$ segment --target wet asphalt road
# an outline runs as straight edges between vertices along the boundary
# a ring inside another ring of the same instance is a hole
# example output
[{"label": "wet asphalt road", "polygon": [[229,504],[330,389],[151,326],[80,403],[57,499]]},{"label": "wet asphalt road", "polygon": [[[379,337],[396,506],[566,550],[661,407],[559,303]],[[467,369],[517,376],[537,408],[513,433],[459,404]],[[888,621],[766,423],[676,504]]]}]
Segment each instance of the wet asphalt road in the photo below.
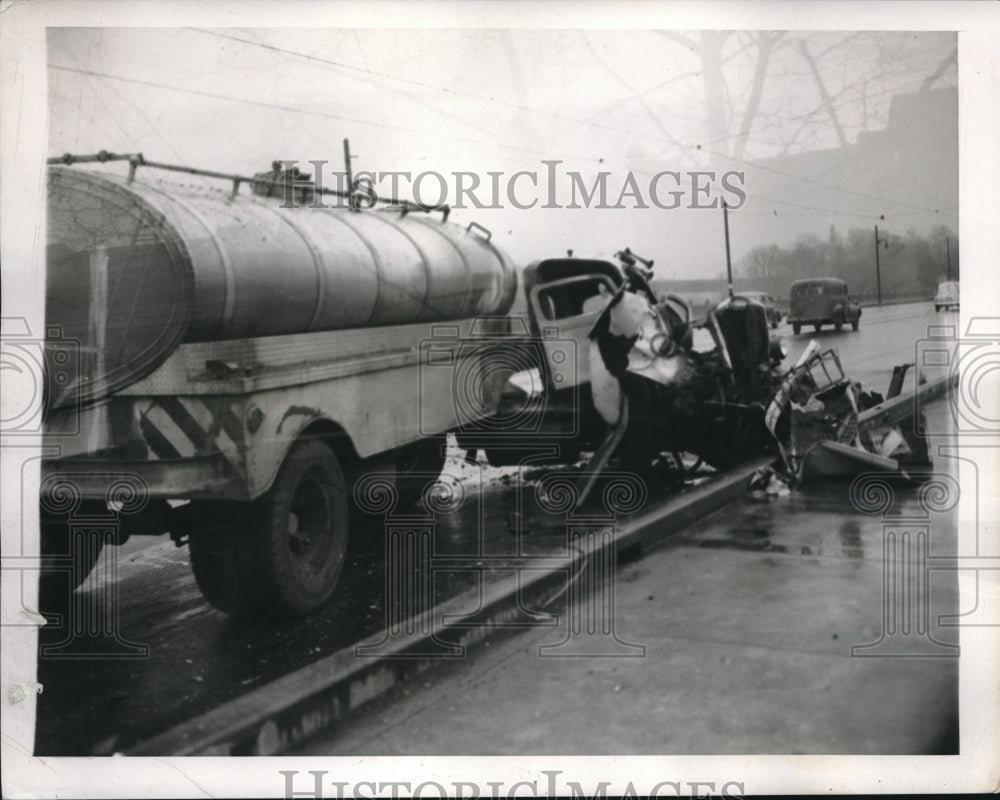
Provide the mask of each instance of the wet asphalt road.
[{"label": "wet asphalt road", "polygon": [[[829,324],[817,332],[807,325],[798,335],[794,334],[790,325],[784,320],[770,333],[780,338],[787,352],[784,367],[792,367],[810,342],[815,340],[822,351],[833,348],[837,350],[846,375],[856,381],[860,381],[864,390],[874,389],[884,394],[888,387],[892,367],[898,364],[916,362],[918,344],[930,335],[933,327],[954,326],[958,335],[959,316],[957,312],[935,312],[932,303],[914,303],[910,304],[864,308],[860,321],[859,331],[853,332],[848,325],[839,333]],[[698,331],[695,335],[695,349],[706,349],[712,346],[708,333]],[[929,379],[943,373],[941,367],[922,367]],[[912,369],[908,372],[904,391],[913,390],[914,373]]]},{"label": "wet asphalt road", "polygon": [[[327,612],[307,620],[246,625],[232,620],[203,601],[191,576],[187,549],[159,539],[135,539],[122,548],[108,548],[94,574],[75,595],[75,603],[95,604],[105,593],[108,564],[116,558],[120,643],[96,636],[75,637],[60,653],[39,658],[38,679],[46,688],[38,699],[36,749],[38,755],[111,754],[382,629],[386,621],[382,561],[383,521],[359,513],[353,527],[363,533],[353,538],[344,575]],[[859,332],[808,331],[794,337],[785,323],[778,330],[790,352],[786,364],[791,365],[811,339],[838,349],[847,375],[884,393],[892,364],[914,360],[914,348],[929,324],[957,323],[957,314],[936,314],[928,304],[865,309]],[[447,468],[463,483],[465,500],[458,512],[440,517],[435,542],[443,551],[468,555],[480,552],[515,554],[519,539],[511,533],[509,515],[518,491],[529,491],[532,481],[519,486],[512,470],[485,470],[452,459]],[[529,509],[524,523],[531,535],[522,540],[528,552],[542,554],[563,548],[565,523]],[[454,573],[434,582],[435,597],[441,601],[469,587],[468,573]],[[55,645],[66,639],[66,629],[55,622],[40,630],[40,647]],[[149,647],[147,656],[110,659],[108,653],[129,654],[137,644]],[[661,498],[678,490],[679,486],[664,485]]]},{"label": "wet asphalt road", "polygon": [[[886,631],[883,575],[885,539],[881,517],[852,509],[846,483],[810,486],[769,502],[737,501],[624,565],[615,573],[612,631],[619,641],[645,649],[631,657],[557,657],[550,648],[566,636],[565,620],[557,630],[536,628],[471,651],[467,660],[447,664],[399,686],[366,709],[291,751],[290,755],[436,756],[739,754],[950,754],[958,753],[958,629],[941,623],[940,615],[961,611],[956,571],[930,570],[926,636],[912,625],[907,634],[872,648]],[[931,514],[929,534],[930,556],[955,552],[956,526],[952,513]],[[892,515],[920,515],[916,487],[897,485]],[[891,616],[899,633],[905,614]],[[564,618],[572,614],[563,607],[549,609]],[[943,400],[930,410],[940,419]]]},{"label": "wet asphalt road", "polygon": [[[306,620],[241,623],[212,608],[202,599],[190,570],[188,549],[163,540],[137,550],[131,541],[123,548],[108,548],[90,577],[70,600],[89,610],[103,608],[109,567],[116,568],[121,643],[105,636],[76,636],[58,656],[41,655],[37,679],[46,687],[37,704],[36,753],[40,755],[83,755],[116,753],[237,696],[384,629],[390,617],[385,606],[384,520],[355,510],[351,529],[356,532],[340,582],[327,610]],[[575,467],[529,468],[519,482],[516,468],[482,468],[463,462],[456,448],[444,471],[462,484],[464,500],[458,510],[435,517],[434,554],[475,560],[476,555],[561,555],[566,549],[565,519],[539,509],[534,499],[535,486],[546,475],[574,472]],[[435,571],[433,591],[437,603],[472,587],[478,579],[473,571]],[[64,626],[54,623],[40,629],[40,647],[57,645],[67,638]],[[681,489],[667,479],[649,501],[655,502]],[[510,518],[519,491],[524,512],[517,523]],[[127,657],[138,645],[148,647],[147,656]],[[515,534],[512,523],[519,524],[524,536]],[[499,567],[493,574],[502,578],[508,573]]]},{"label": "wet asphalt road", "polygon": [[[921,341],[927,339],[934,326],[954,326],[958,335],[959,316],[957,312],[935,312],[932,303],[925,303],[863,308],[859,331],[854,332],[848,327],[839,333],[827,325],[818,333],[813,331],[812,327],[804,328],[799,335],[794,335],[786,322],[782,322],[775,332],[781,336],[789,353],[785,363],[791,367],[811,340],[817,340],[822,350],[834,348],[838,351],[843,369],[848,377],[861,382],[863,390],[874,389],[884,394],[888,388],[892,365],[917,362],[917,352]],[[943,373],[943,367],[920,367],[930,380]],[[910,368],[903,391],[913,390],[915,369]]]}]

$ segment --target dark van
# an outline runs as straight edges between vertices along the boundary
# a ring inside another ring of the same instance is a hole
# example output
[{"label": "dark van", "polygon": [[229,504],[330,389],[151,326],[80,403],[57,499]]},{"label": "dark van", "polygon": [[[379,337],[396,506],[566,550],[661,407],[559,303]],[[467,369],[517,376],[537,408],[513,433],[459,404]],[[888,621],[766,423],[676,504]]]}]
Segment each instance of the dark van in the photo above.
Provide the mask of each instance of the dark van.
[{"label": "dark van", "polygon": [[850,323],[853,330],[858,331],[861,308],[857,304],[850,302],[846,282],[836,278],[815,278],[795,281],[791,288],[789,321],[795,334],[799,334],[803,325],[812,324],[817,332],[826,324],[832,324],[838,332],[844,324]]}]

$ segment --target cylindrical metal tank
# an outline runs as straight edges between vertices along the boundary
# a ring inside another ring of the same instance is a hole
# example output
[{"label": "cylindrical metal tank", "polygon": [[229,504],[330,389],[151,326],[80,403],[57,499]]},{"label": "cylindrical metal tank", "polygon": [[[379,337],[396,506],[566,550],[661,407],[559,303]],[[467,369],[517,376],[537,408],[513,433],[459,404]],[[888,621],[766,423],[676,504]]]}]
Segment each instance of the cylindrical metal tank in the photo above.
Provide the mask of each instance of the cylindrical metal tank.
[{"label": "cylindrical metal tank", "polygon": [[48,189],[47,326],[61,329],[49,333],[78,346],[82,372],[102,375],[102,379],[64,394],[83,401],[115,390],[148,374],[181,342],[217,340],[456,319],[508,312],[516,292],[516,271],[507,256],[480,235],[444,221],[439,214],[402,213],[397,209],[350,211],[345,208],[281,208],[282,198],[257,196],[246,190],[232,197],[227,185],[183,184],[156,181],[146,169],[130,182],[122,175],[51,166]]}]

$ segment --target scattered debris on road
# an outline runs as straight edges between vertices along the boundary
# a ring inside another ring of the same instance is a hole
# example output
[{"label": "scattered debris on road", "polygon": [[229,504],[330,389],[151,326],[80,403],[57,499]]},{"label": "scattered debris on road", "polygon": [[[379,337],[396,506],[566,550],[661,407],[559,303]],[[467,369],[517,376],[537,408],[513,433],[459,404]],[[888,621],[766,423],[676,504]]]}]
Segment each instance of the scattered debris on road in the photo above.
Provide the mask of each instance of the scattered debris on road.
[{"label": "scattered debris on road", "polygon": [[[886,402],[881,394],[873,390],[867,392],[846,376],[835,349],[821,352],[817,342],[813,341],[790,371],[772,400],[766,415],[766,422],[777,443],[790,483],[796,485],[818,479],[851,477],[866,471],[900,472],[902,464],[928,464],[929,460],[925,444],[914,432],[919,413],[915,410],[892,424],[860,424],[860,413]],[[899,396],[908,364],[895,367],[889,390],[889,399]]]}]

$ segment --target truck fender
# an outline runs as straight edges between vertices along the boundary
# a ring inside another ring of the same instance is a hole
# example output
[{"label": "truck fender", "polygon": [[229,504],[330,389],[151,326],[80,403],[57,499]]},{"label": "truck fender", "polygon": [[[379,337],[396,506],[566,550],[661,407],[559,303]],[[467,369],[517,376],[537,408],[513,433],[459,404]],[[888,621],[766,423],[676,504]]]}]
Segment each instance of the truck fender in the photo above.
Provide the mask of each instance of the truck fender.
[{"label": "truck fender", "polygon": [[248,449],[247,462],[247,485],[251,500],[265,494],[272,486],[281,467],[295,443],[306,438],[322,439],[332,449],[345,473],[360,460],[352,440],[344,428],[336,422],[322,415],[315,409],[299,406],[290,406],[281,417],[276,427],[268,432],[266,424],[258,433],[257,440],[270,438],[280,440],[280,444],[276,443],[269,447],[260,447],[257,443]]}]

